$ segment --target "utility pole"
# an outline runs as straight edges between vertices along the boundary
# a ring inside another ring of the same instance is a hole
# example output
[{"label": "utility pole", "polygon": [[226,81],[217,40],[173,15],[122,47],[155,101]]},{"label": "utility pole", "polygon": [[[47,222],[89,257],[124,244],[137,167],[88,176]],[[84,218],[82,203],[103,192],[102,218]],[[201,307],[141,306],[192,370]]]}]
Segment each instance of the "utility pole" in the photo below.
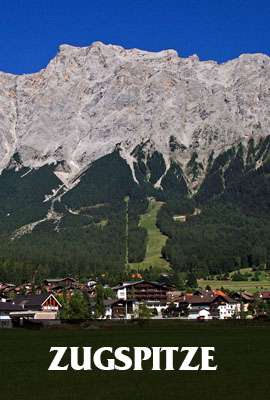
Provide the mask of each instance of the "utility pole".
[{"label": "utility pole", "polygon": [[128,272],[129,268],[129,259],[128,248],[129,222],[129,214],[128,216],[129,210],[129,200],[130,200],[129,196],[126,196],[124,199],[124,200],[126,204],[126,210],[125,214],[126,218],[126,224],[125,241],[125,271]]}]

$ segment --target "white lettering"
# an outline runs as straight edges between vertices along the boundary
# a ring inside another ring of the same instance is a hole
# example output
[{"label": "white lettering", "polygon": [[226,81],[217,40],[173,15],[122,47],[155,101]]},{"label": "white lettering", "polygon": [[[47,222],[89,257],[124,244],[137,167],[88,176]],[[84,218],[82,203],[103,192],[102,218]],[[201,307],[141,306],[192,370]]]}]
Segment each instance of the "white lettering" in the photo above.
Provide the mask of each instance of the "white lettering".
[{"label": "white lettering", "polygon": [[79,348],[77,347],[70,347],[71,353],[71,368],[72,368],[77,371],[82,370],[91,370],[91,347],[83,347],[83,361],[82,365],[79,365],[79,359],[78,361],[79,352]]},{"label": "white lettering", "polygon": [[127,370],[131,368],[132,368],[132,359],[127,355],[123,353],[126,352],[130,351],[129,347],[120,347],[115,350],[115,357],[116,359],[124,364],[123,366],[115,365],[115,369],[118,370]]},{"label": "white lettering", "polygon": [[174,365],[173,354],[174,352],[179,350],[179,348],[177,347],[163,347],[162,346],[161,351],[165,351],[166,355],[165,361],[166,359],[166,365],[165,370],[174,370]]},{"label": "white lettering", "polygon": [[94,363],[97,368],[101,370],[107,370],[105,371],[114,370],[115,363],[114,359],[107,359],[107,365],[103,365],[101,361],[101,357],[104,352],[107,351],[111,353],[113,352],[113,351],[112,347],[102,347],[95,351],[93,358]]},{"label": "white lettering", "polygon": [[[112,347],[102,347],[94,351],[91,347],[84,347],[80,348],[75,346],[70,348],[70,364],[60,365],[68,348],[66,347],[51,347],[50,352],[56,351],[56,353],[48,369],[50,371],[66,371],[70,368],[76,371],[91,371],[93,366],[102,371],[111,371],[113,370],[124,371],[132,369],[135,371],[140,371],[151,368],[150,366],[143,368],[143,361],[152,360],[152,370],[157,371],[163,370],[168,371],[174,371],[175,357],[175,353],[178,353],[187,352],[178,370],[181,371],[212,371],[217,370],[218,366],[214,364],[214,357],[215,347],[149,347],[118,347],[114,351]],[[193,365],[196,354],[201,356],[201,364]],[[105,352],[110,353],[106,358]],[[165,362],[165,366],[163,366],[163,359]],[[200,348],[201,353],[197,352]]]},{"label": "white lettering", "polygon": [[61,361],[67,349],[67,347],[51,347],[49,352],[56,351],[56,353],[48,369],[48,370],[53,371],[67,370],[69,366],[69,364],[66,365],[61,367],[59,364]]},{"label": "white lettering", "polygon": [[144,361],[150,359],[152,352],[151,354],[151,349],[147,347],[134,347],[134,370],[142,370],[142,361]]},{"label": "white lettering", "polygon": [[209,365],[209,361],[213,361],[214,357],[213,355],[209,355],[209,352],[214,352],[215,350],[215,348],[213,347],[201,347],[202,357],[201,371],[202,370],[217,370],[217,365],[211,366]]},{"label": "white lettering", "polygon": [[180,370],[199,370],[200,365],[192,366],[190,364],[192,361],[198,349],[198,347],[182,347],[180,352],[187,351],[187,354],[179,369]]}]

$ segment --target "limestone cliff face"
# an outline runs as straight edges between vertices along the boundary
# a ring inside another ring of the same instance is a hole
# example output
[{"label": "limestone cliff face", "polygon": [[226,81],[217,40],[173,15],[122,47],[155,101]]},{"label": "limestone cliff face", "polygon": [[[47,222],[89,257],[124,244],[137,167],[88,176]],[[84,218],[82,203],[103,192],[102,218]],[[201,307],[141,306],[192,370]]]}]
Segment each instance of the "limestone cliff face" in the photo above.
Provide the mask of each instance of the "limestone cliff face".
[{"label": "limestone cliff face", "polygon": [[[155,152],[162,153],[167,171],[172,161],[179,164],[185,175],[188,186],[196,189],[204,179],[210,155],[213,159],[225,150],[241,142],[245,148],[252,137],[256,142],[270,134],[270,58],[264,54],[245,55],[220,65],[213,61],[201,62],[196,55],[182,59],[173,49],[154,53],[135,49],[127,50],[119,46],[107,45],[97,42],[88,47],[78,48],[67,45],[60,46],[59,52],[46,68],[35,74],[17,76],[0,72],[0,169],[4,170],[8,166],[13,155],[18,152],[24,166],[34,168],[59,162],[55,172],[67,187],[94,161],[118,148],[131,169],[135,180],[134,166],[137,161],[135,149],[141,147],[147,157]],[[189,165],[196,152],[196,162],[199,167],[194,178],[194,169]]]}]

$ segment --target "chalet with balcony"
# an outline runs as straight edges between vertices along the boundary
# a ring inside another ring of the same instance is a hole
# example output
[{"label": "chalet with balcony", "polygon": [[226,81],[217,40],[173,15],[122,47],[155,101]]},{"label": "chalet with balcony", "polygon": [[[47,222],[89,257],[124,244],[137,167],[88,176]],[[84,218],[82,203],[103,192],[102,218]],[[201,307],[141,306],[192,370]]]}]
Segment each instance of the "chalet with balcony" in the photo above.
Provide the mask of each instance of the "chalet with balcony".
[{"label": "chalet with balcony", "polygon": [[116,297],[120,300],[126,300],[124,301],[132,300],[138,303],[144,303],[147,307],[152,309],[156,309],[159,316],[161,316],[162,311],[168,307],[167,298],[167,294],[172,288],[164,284],[142,280],[138,281],[130,282],[125,282],[121,283],[112,289],[116,291]]},{"label": "chalet with balcony", "polygon": [[105,300],[105,308],[106,310],[110,309],[110,318],[117,319],[131,319],[135,317],[136,317],[136,313],[138,309],[138,302],[132,299],[128,300],[114,299],[116,300]]},{"label": "chalet with balcony", "polygon": [[210,319],[210,315],[214,318],[222,319],[226,319],[231,318],[236,315],[239,311],[240,307],[240,303],[230,297],[223,292],[218,290],[213,291],[207,291],[195,292],[195,294],[186,294],[181,297],[179,301],[179,308],[187,310],[189,316],[190,314],[194,315],[197,313],[198,317],[200,316],[199,309],[209,311],[209,315],[206,319]]},{"label": "chalet with balcony", "polygon": [[[105,299],[104,302],[104,306],[105,310],[103,318],[108,319],[131,319],[136,318],[139,305],[139,303],[132,299],[131,300],[111,299]],[[96,304],[95,300],[90,300],[91,307],[92,311],[92,315],[94,318],[95,314],[95,308]]]},{"label": "chalet with balcony", "polygon": [[68,288],[75,287],[77,286],[77,282],[74,278],[70,277],[64,277],[66,278],[47,279],[44,282],[44,286],[48,289],[46,290],[50,290],[58,288]]},{"label": "chalet with balcony", "polygon": [[[14,299],[12,303],[22,308],[22,317],[25,312],[33,313],[35,319],[55,319],[61,307],[61,304],[53,294],[44,293],[46,294],[32,295],[17,295]],[[18,317],[20,313],[17,313]]]},{"label": "chalet with balcony", "polygon": [[167,286],[156,282],[151,282],[143,280],[139,281],[131,282],[125,282],[120,284],[113,288],[116,292],[117,298],[125,300],[130,299],[135,299],[138,301],[157,301],[166,303],[167,299],[167,292],[171,289]]},{"label": "chalet with balcony", "polygon": [[241,313],[241,310],[245,312],[248,312],[249,308],[250,305],[254,303],[255,300],[255,296],[253,294],[246,292],[237,292],[232,295],[232,298],[240,304],[240,308],[239,310]]}]

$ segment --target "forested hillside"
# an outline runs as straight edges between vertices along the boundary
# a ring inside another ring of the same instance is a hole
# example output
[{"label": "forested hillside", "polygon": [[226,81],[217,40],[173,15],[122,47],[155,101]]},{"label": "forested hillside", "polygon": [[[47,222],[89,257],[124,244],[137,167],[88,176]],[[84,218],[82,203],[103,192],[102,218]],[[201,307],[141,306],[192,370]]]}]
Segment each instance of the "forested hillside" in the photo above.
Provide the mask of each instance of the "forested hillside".
[{"label": "forested hillside", "polygon": [[[107,271],[120,273],[125,270],[128,256],[130,263],[144,260],[146,245],[146,230],[138,226],[139,216],[146,210],[148,203],[147,198],[143,191],[134,181],[130,169],[117,151],[107,156],[102,158],[93,164],[82,176],[79,185],[59,199],[53,202],[53,218],[46,217],[52,204],[49,200],[44,203],[44,195],[59,185],[59,181],[52,172],[53,167],[46,167],[32,172],[24,177],[26,171],[22,168],[18,171],[11,169],[3,174],[0,178],[5,191],[1,193],[2,208],[0,254],[1,265],[0,272],[0,280],[29,279],[39,264],[39,274],[43,275],[42,269],[51,276],[71,274],[85,277],[91,274],[103,273]],[[23,234],[16,235],[16,229],[25,224],[28,231]],[[34,228],[30,225],[36,221],[40,221]]]},{"label": "forested hillside", "polygon": [[[0,199],[1,210],[0,233],[0,280],[29,280],[35,272],[40,278],[44,275],[56,276],[70,274],[83,277],[107,272],[121,274],[133,269],[141,269],[144,264],[148,269],[167,265],[177,272],[191,272],[199,278],[235,270],[244,267],[270,267],[270,184],[269,137],[255,145],[251,140],[247,149],[240,145],[235,146],[218,156],[209,158],[206,177],[197,191],[192,192],[188,187],[185,174],[180,165],[173,161],[167,171],[163,157],[158,151],[151,154],[144,153],[143,146],[134,150],[134,172],[117,150],[96,161],[77,178],[80,182],[68,191],[55,174],[55,164],[37,169],[26,169],[19,158],[16,154],[10,166],[0,177],[1,190]],[[150,198],[163,204],[157,213],[149,219],[150,223],[141,223],[142,219],[146,221],[151,212],[149,205]],[[195,154],[187,165],[195,180],[201,167]],[[159,230],[168,238],[161,250],[153,235]],[[165,260],[160,260],[161,253]]]},{"label": "forested hillside", "polygon": [[[218,157],[213,163],[209,162],[209,171],[201,187],[195,196],[184,200],[176,199],[168,202],[161,210],[158,217],[158,226],[169,238],[163,250],[164,257],[171,262],[174,269],[178,271],[193,271],[198,277],[205,277],[210,274],[224,273],[244,267],[257,267],[262,266],[270,268],[270,176],[269,137],[257,145],[251,140],[245,155],[242,145],[230,149]],[[183,223],[175,222],[172,217],[176,214],[187,214],[187,221]],[[202,212],[198,215],[191,215],[197,206]]]}]

